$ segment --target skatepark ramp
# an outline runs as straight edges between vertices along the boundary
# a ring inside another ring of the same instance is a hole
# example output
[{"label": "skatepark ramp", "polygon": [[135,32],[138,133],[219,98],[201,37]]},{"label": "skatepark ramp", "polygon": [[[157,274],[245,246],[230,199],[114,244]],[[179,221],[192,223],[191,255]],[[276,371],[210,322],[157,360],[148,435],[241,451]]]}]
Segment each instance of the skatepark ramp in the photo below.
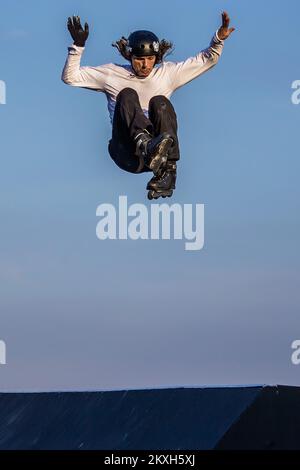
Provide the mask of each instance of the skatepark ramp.
[{"label": "skatepark ramp", "polygon": [[115,391],[24,393],[0,393],[0,450],[24,449],[33,450],[42,449],[167,450],[250,449],[300,449],[300,387],[278,386],[251,386],[245,387],[189,388],[175,388]]}]

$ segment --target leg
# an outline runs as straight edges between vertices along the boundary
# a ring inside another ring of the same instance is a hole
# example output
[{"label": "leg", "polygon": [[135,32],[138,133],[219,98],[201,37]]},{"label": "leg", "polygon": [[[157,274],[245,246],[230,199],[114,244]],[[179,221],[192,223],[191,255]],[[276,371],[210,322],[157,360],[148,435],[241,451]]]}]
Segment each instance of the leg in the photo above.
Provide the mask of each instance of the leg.
[{"label": "leg", "polygon": [[134,139],[136,135],[144,129],[147,129],[151,133],[153,130],[151,121],[146,117],[141,107],[137,92],[131,88],[127,87],[119,93],[116,102],[113,124],[113,137],[116,130],[119,136],[120,133],[132,140]]},{"label": "leg", "polygon": [[140,167],[140,160],[135,153],[136,148],[135,147],[134,138],[141,130],[146,129],[151,133],[153,130],[151,122],[144,114],[139,101],[136,91],[130,88],[124,88],[118,95],[115,108],[113,120],[112,138],[109,143],[109,152],[112,158],[119,167],[126,171],[133,173],[139,173],[145,171],[149,171],[149,169]]},{"label": "leg", "polygon": [[139,173],[147,171],[152,171],[156,174],[167,158],[167,153],[172,143],[172,139],[166,132],[156,137],[152,137],[153,130],[153,126],[150,120],[145,116],[140,104],[136,91],[130,88],[125,88],[119,94],[117,98],[113,122],[113,128],[112,139],[109,145],[109,152],[117,165],[126,170],[135,173]]},{"label": "leg", "polygon": [[135,153],[136,147],[134,141],[134,137],[143,129],[148,129],[149,132],[153,131],[151,122],[144,114],[140,104],[139,98],[137,92],[131,88],[124,88],[118,95],[117,97],[113,121],[112,138],[109,142],[108,149],[110,155],[116,164],[123,170],[133,173],[139,173],[150,170],[147,168],[141,168],[139,157]]},{"label": "leg", "polygon": [[175,188],[176,181],[177,167],[176,162],[179,160],[180,156],[179,144],[177,134],[178,127],[177,124],[177,117],[174,109],[170,101],[165,97],[161,95],[151,98],[149,105],[149,117],[153,125],[155,134],[157,133],[166,132],[170,134],[173,140],[173,145],[169,150],[166,165],[161,170],[159,174],[155,176],[149,181],[147,186],[149,199],[156,199],[160,197],[171,197]]},{"label": "leg", "polygon": [[170,134],[173,139],[174,143],[169,151],[169,155],[168,160],[178,161],[180,157],[179,143],[178,141],[177,130],[178,132],[177,117],[174,108],[170,101],[166,97],[159,95],[152,98],[149,103],[149,118],[152,122],[155,136],[162,133],[162,132],[166,132]]}]

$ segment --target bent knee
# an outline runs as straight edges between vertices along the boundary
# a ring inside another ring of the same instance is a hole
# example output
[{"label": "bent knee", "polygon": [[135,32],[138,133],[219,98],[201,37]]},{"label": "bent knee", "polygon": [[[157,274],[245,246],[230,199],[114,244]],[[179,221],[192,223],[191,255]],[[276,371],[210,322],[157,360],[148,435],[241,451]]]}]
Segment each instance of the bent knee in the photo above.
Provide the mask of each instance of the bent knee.
[{"label": "bent knee", "polygon": [[157,96],[152,97],[149,102],[149,109],[150,107],[154,108],[159,111],[159,110],[163,110],[162,111],[168,108],[172,107],[172,106],[169,100],[165,96],[161,95],[157,95]]},{"label": "bent knee", "polygon": [[117,96],[117,98],[118,100],[122,99],[131,99],[138,96],[136,91],[133,88],[127,87],[123,89],[122,89]]}]

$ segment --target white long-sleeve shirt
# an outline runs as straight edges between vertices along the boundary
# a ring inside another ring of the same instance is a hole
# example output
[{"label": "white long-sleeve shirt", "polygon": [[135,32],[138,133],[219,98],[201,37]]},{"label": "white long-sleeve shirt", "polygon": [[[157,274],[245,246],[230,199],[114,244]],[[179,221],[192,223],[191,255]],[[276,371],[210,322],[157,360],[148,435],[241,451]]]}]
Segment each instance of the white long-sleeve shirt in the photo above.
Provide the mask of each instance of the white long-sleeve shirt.
[{"label": "white long-sleeve shirt", "polygon": [[213,37],[208,48],[204,49],[195,56],[187,59],[181,62],[166,62],[154,67],[150,74],[146,77],[138,77],[130,64],[122,65],[111,63],[98,66],[80,66],[81,58],[85,48],[73,45],[68,48],[68,56],[62,74],[62,79],[64,83],[73,86],[85,88],[105,93],[108,101],[108,109],[112,123],[117,95],[123,89],[127,87],[133,88],[138,94],[141,106],[146,116],[148,116],[148,107],[150,99],[154,96],[159,95],[163,95],[169,99],[173,92],[179,88],[207,71],[215,65],[218,61],[223,49],[224,41],[220,40],[216,32]]}]

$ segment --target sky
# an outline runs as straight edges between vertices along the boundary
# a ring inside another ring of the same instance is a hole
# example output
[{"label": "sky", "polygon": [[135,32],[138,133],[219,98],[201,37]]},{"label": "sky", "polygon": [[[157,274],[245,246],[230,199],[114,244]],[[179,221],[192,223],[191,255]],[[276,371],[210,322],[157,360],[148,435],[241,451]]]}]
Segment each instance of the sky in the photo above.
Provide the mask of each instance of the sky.
[{"label": "sky", "polygon": [[[266,384],[300,385],[300,367],[291,362],[291,343],[300,338],[299,239],[300,220],[299,153],[299,130],[300,106],[292,103],[292,83],[300,78],[298,51],[299,39],[298,2],[217,0],[130,2],[70,1],[0,0],[0,81],[6,85],[6,104],[0,104],[0,192],[0,339],[6,344],[6,365],[0,365],[0,391],[104,390],[191,386]],[[119,195],[126,195],[129,204],[140,203],[150,208],[145,189],[149,174],[133,175],[120,170],[109,157],[107,150],[111,129],[104,94],[67,86],[60,80],[71,39],[65,25],[69,15],[77,14],[90,25],[90,34],[82,61],[82,65],[100,65],[110,62],[125,63],[111,43],[137,29],[148,29],[175,43],[175,50],[168,60],[181,61],[204,49],[219,26],[223,9],[227,11],[236,30],[225,43],[223,55],[215,68],[175,92],[171,99],[177,113],[181,154],[176,192],[168,203],[205,204],[205,244],[200,251],[185,251],[183,240],[99,240],[96,236],[96,209],[102,202],[118,206]]]}]

